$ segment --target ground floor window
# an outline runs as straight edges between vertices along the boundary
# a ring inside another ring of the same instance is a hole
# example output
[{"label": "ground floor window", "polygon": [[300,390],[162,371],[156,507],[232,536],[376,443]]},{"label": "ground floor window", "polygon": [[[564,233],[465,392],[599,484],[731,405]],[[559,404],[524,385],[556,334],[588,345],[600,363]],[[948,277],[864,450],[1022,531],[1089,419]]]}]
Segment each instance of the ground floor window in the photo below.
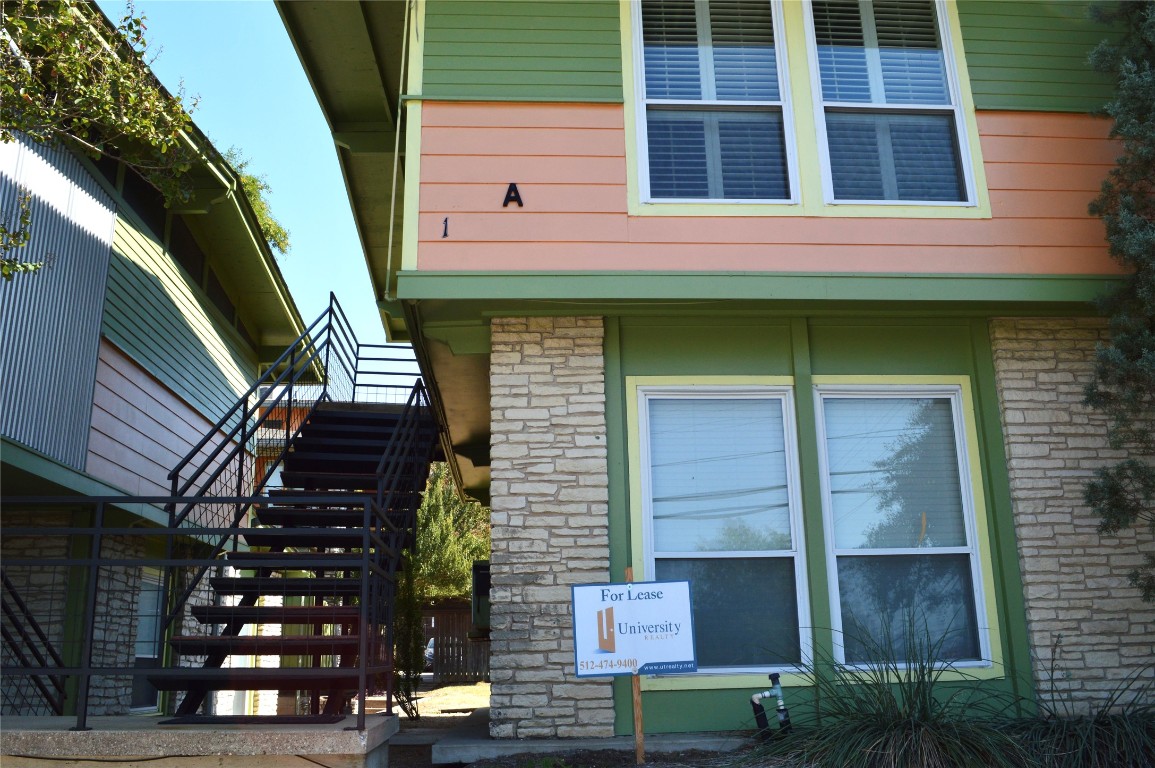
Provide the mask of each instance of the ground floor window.
[{"label": "ground floor window", "polygon": [[[162,593],[162,579],[159,570],[148,568],[143,571],[138,595],[134,649],[134,666],[138,669],[158,669],[160,665],[162,610],[163,606]],[[144,675],[138,675],[133,678],[132,705],[133,710],[156,710],[158,706],[158,691],[147,679]]]},{"label": "ground floor window", "polygon": [[925,635],[939,658],[953,662],[981,661],[984,657],[979,628],[978,562],[959,388],[878,387],[817,388],[818,416],[825,541],[828,555],[834,628],[844,641],[835,650],[846,663],[869,662],[879,655],[901,658],[920,638],[907,636],[911,631]]},{"label": "ground floor window", "polygon": [[[647,580],[690,580],[699,670],[718,673],[790,670],[808,662],[815,631],[832,633],[836,659],[853,666],[889,653],[902,657],[914,631],[930,639],[937,658],[956,664],[988,666],[991,652],[985,605],[979,507],[974,490],[978,471],[972,408],[967,384],[921,384],[887,378],[885,383],[816,382],[805,400],[813,402],[813,418],[798,415],[793,384],[650,383],[638,376],[633,382],[636,423],[633,463],[638,475],[635,525]],[[819,573],[829,586],[823,612],[833,626],[817,629],[811,621],[813,597],[806,586]],[[805,506],[801,479],[806,471],[817,473],[820,492]],[[799,442],[818,446],[810,462],[799,456]],[[803,529],[823,539],[820,546],[804,547]]]},{"label": "ground floor window", "polygon": [[644,433],[647,551],[654,580],[687,580],[691,581],[699,667],[736,672],[801,663],[806,624],[805,571],[802,566],[793,400],[789,388],[654,388],[645,388],[640,392]]}]

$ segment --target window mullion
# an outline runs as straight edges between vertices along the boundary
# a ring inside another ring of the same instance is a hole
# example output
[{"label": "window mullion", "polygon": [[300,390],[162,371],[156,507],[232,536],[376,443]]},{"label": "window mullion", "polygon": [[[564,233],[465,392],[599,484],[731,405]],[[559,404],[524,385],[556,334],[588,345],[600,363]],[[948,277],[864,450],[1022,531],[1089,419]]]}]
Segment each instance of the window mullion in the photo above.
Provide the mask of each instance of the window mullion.
[{"label": "window mullion", "polygon": [[892,142],[890,121],[884,118],[880,118],[877,128],[877,138],[880,164],[880,170],[884,196],[889,199],[898,199],[899,195],[895,155]]},{"label": "window mullion", "polygon": [[871,95],[871,102],[877,104],[886,102],[886,98],[876,24],[871,0],[860,0],[859,5],[868,78]]},{"label": "window mullion", "polygon": [[695,6],[698,40],[701,81],[701,101],[713,101],[717,99],[717,94],[712,33],[709,9],[709,0],[696,0]]},{"label": "window mullion", "polygon": [[709,196],[713,198],[724,198],[724,188],[721,155],[721,144],[719,132],[719,118],[717,114],[707,113],[703,118],[707,127],[705,134],[707,180]]}]

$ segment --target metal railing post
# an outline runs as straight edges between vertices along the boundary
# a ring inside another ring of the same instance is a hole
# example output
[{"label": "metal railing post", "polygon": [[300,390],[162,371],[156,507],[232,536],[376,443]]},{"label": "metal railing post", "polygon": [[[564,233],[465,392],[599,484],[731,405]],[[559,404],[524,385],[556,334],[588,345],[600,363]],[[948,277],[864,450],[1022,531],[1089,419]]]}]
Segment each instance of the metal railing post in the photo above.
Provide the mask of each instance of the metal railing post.
[{"label": "metal railing post", "polygon": [[335,313],[334,306],[336,299],[334,292],[330,292],[330,299],[328,313],[328,329],[326,335],[322,379],[322,398],[329,395],[330,373],[330,355],[333,345],[334,324]]},{"label": "metal railing post", "polygon": [[98,589],[99,563],[102,540],[101,530],[104,522],[104,502],[98,502],[95,509],[89,555],[90,559],[87,574],[86,592],[81,630],[80,657],[80,677],[78,689],[77,720],[76,725],[70,730],[77,731],[92,730],[87,726],[88,704],[92,672],[92,650],[94,645],[96,604]]},{"label": "metal railing post", "polygon": [[367,668],[369,664],[369,651],[370,647],[368,634],[372,625],[370,618],[370,579],[376,577],[370,570],[370,549],[372,545],[370,526],[371,502],[366,499],[363,509],[362,552],[358,639],[358,649],[359,661],[358,677],[359,685],[358,702],[357,731],[365,731],[365,719],[366,691],[368,684]]}]

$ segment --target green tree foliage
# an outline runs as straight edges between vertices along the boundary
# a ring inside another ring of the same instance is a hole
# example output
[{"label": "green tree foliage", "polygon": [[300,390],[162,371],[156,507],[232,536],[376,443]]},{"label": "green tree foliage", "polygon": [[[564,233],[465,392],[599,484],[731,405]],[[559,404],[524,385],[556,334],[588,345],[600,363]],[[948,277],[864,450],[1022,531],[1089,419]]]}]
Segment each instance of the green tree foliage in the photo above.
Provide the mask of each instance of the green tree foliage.
[{"label": "green tree foliage", "polygon": [[225,153],[225,157],[240,177],[243,189],[270,248],[283,255],[288,253],[291,247],[289,231],[273,216],[267,197],[272,191],[264,175],[256,175],[249,171],[250,162],[237,148],[232,147]]},{"label": "green tree foliage", "polygon": [[94,157],[108,156],[130,167],[161,191],[167,200],[187,200],[191,190],[184,176],[196,157],[182,133],[192,124],[180,93],[173,95],[166,91],[149,70],[144,19],[135,15],[131,3],[114,30],[109,28],[102,14],[91,3],[74,0],[9,0],[4,3],[3,38],[0,43],[0,141],[13,141],[17,132],[45,145],[60,143]]},{"label": "green tree foliage", "polygon": [[415,570],[407,552],[405,569],[398,575],[395,595],[393,631],[394,653],[394,690],[397,701],[403,712],[411,719],[419,719],[418,705],[416,696],[424,665],[424,637],[422,619],[421,599],[416,586]]},{"label": "green tree foliage", "polygon": [[[1086,392],[1086,403],[1109,415],[1112,446],[1126,448],[1130,457],[1098,471],[1086,488],[1086,500],[1101,518],[1100,531],[1108,535],[1141,524],[1155,531],[1155,431],[1155,3],[1127,1],[1100,15],[1103,20],[1116,23],[1123,32],[1121,39],[1101,43],[1091,56],[1094,67],[1116,76],[1116,93],[1105,111],[1115,120],[1111,135],[1121,142],[1123,153],[1089,209],[1104,220],[1111,255],[1127,268],[1128,275],[1116,290],[1101,300],[1101,307],[1109,317],[1111,342],[1098,348],[1094,377]],[[1144,565],[1131,573],[1132,583],[1141,589],[1144,600],[1155,601],[1155,555],[1147,553]]]},{"label": "green tree foliage", "polygon": [[424,600],[470,596],[472,565],[475,560],[487,560],[490,552],[490,533],[489,510],[478,502],[463,500],[456,491],[448,465],[439,462],[433,466],[423,501],[418,513],[417,553],[415,566],[418,592]]},{"label": "green tree foliage", "polygon": [[476,502],[463,500],[457,493],[447,464],[437,463],[432,466],[423,500],[418,512],[417,532],[414,550],[405,552],[405,569],[399,579],[395,604],[394,635],[395,689],[399,705],[408,717],[416,720],[419,716],[415,694],[424,666],[424,639],[421,606],[433,599],[469,597],[471,590],[472,565],[474,561],[488,558],[490,550],[489,509]]},{"label": "green tree foliage", "polygon": [[31,211],[30,203],[32,195],[25,189],[19,187],[17,197],[17,212],[0,212],[0,276],[6,281],[11,281],[16,274],[36,272],[44,266],[43,262],[29,262],[21,260],[17,255],[20,249],[26,246],[30,239]]}]

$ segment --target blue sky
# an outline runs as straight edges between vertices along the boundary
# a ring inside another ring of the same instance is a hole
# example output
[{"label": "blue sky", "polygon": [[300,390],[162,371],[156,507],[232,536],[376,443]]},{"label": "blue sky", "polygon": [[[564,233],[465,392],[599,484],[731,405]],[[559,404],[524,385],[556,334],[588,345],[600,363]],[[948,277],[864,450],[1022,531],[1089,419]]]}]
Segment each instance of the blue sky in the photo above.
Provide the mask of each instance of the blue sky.
[{"label": "blue sky", "polygon": [[[329,291],[335,291],[361,342],[383,343],[384,336],[333,145],[326,124],[272,0],[136,0],[136,14],[146,16],[147,40],[155,74],[174,93],[183,79],[186,95],[200,99],[192,118],[221,152],[235,146],[250,160],[249,171],[265,176],[273,191],[269,199],[275,217],[290,231],[292,250],[277,259],[305,323],[313,321],[327,306]],[[99,6],[115,23],[125,14],[124,0],[99,0]]]}]

